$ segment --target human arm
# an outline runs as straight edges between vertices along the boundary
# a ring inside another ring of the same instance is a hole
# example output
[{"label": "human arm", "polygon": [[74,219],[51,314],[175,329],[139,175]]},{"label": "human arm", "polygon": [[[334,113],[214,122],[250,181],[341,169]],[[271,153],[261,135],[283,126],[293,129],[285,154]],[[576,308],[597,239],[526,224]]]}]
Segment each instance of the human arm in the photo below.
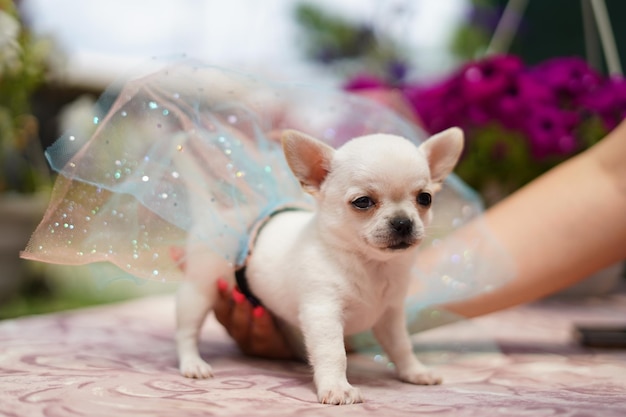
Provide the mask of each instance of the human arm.
[{"label": "human arm", "polygon": [[516,275],[510,282],[488,293],[473,298],[442,306],[447,310],[465,317],[475,317],[534,300],[556,292],[581,280],[594,272],[626,258],[626,120],[592,148],[561,164],[490,209],[484,214],[484,221],[494,237],[511,257],[515,265]]}]

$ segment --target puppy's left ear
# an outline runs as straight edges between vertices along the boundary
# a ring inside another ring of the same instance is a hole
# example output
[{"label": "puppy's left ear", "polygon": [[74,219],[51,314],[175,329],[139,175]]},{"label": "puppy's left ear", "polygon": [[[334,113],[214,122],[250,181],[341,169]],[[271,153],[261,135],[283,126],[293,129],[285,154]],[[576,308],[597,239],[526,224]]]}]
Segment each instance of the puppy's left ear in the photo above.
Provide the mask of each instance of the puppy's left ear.
[{"label": "puppy's left ear", "polygon": [[330,169],[331,162],[335,152],[335,149],[312,137],[303,133],[293,130],[285,130],[282,135],[282,140],[283,150],[287,161],[292,171],[298,179],[305,191],[314,194],[318,192]]},{"label": "puppy's left ear", "polygon": [[442,183],[445,179],[453,170],[459,159],[463,149],[464,138],[463,131],[457,127],[453,127],[432,136],[419,146],[425,152],[429,165],[431,176],[431,180],[436,183]]}]

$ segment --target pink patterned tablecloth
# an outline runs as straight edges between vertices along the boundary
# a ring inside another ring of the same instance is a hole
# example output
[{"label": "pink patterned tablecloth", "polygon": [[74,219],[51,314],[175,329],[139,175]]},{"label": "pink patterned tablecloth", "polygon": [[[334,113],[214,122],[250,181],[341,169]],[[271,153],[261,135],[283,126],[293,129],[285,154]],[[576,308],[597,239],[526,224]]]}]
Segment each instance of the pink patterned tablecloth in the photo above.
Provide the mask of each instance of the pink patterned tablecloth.
[{"label": "pink patterned tablecloth", "polygon": [[548,301],[503,312],[469,322],[445,327],[416,337],[423,359],[431,363],[444,377],[444,385],[429,387],[412,386],[394,380],[385,364],[372,354],[351,355],[348,378],[362,389],[366,403],[340,407],[317,404],[308,367],[302,363],[252,359],[241,355],[217,323],[209,318],[203,335],[201,350],[217,374],[212,380],[191,380],[178,376],[173,338],[174,305],[172,296],[160,296],[84,310],[0,322],[0,416],[238,416],[436,416],[519,416],[626,417],[626,350],[593,350],[580,348],[571,336],[573,322],[626,322],[626,296],[618,295],[606,299],[592,299],[581,302]]}]

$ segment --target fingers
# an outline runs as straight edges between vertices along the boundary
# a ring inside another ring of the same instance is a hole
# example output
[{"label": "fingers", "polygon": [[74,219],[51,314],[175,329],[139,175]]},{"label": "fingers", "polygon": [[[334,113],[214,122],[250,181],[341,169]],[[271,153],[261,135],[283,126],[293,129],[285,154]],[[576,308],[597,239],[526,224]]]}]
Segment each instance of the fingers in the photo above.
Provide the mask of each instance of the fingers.
[{"label": "fingers", "polygon": [[250,334],[250,348],[254,350],[255,355],[269,358],[280,359],[290,359],[295,357],[284,336],[277,327],[274,320],[267,310],[260,306],[253,308],[252,317],[252,324]]},{"label": "fingers", "polygon": [[251,341],[253,317],[253,307],[243,294],[236,288],[230,289],[227,282],[222,279],[218,279],[218,299],[214,307],[214,312],[217,320],[226,330],[230,336],[236,343],[244,353],[254,355],[255,349]]},{"label": "fingers", "polygon": [[231,296],[234,303],[231,314],[229,333],[233,339],[237,342],[240,347],[243,345],[249,345],[250,343],[252,316],[253,307],[243,294],[235,287],[232,291]]},{"label": "fingers", "polygon": [[253,324],[251,328],[252,336],[253,339],[260,339],[264,335],[273,328],[274,324],[268,312],[262,306],[258,306],[253,309]]}]

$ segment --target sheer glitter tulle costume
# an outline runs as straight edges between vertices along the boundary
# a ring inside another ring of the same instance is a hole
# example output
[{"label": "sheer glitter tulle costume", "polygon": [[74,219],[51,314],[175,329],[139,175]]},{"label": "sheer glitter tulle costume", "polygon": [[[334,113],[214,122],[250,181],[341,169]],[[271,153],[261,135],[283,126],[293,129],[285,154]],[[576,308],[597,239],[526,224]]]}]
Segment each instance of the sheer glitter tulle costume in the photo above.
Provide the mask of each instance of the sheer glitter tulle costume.
[{"label": "sheer glitter tulle costume", "polygon": [[[184,275],[172,252],[173,248],[184,248],[188,238],[201,239],[210,249],[237,268],[245,262],[251,234],[261,221],[282,207],[312,207],[313,201],[304,194],[285,162],[278,139],[283,128],[299,129],[336,147],[353,137],[371,133],[388,133],[401,135],[419,144],[427,135],[380,104],[337,90],[273,83],[217,68],[190,62],[169,65],[149,75],[136,76],[119,89],[112,87],[101,99],[98,106],[103,111],[92,116],[96,130],[91,137],[82,137],[76,132],[68,132],[46,151],[49,162],[58,175],[49,207],[22,256],[30,260],[72,265],[106,262],[135,277],[162,280],[181,280]],[[452,175],[435,197],[433,222],[428,230],[429,241],[423,243],[416,264],[411,293],[407,300],[410,327],[417,332],[422,326],[423,312],[427,307],[487,291],[509,279],[514,272],[509,259],[481,222],[482,205],[476,195]]]}]

